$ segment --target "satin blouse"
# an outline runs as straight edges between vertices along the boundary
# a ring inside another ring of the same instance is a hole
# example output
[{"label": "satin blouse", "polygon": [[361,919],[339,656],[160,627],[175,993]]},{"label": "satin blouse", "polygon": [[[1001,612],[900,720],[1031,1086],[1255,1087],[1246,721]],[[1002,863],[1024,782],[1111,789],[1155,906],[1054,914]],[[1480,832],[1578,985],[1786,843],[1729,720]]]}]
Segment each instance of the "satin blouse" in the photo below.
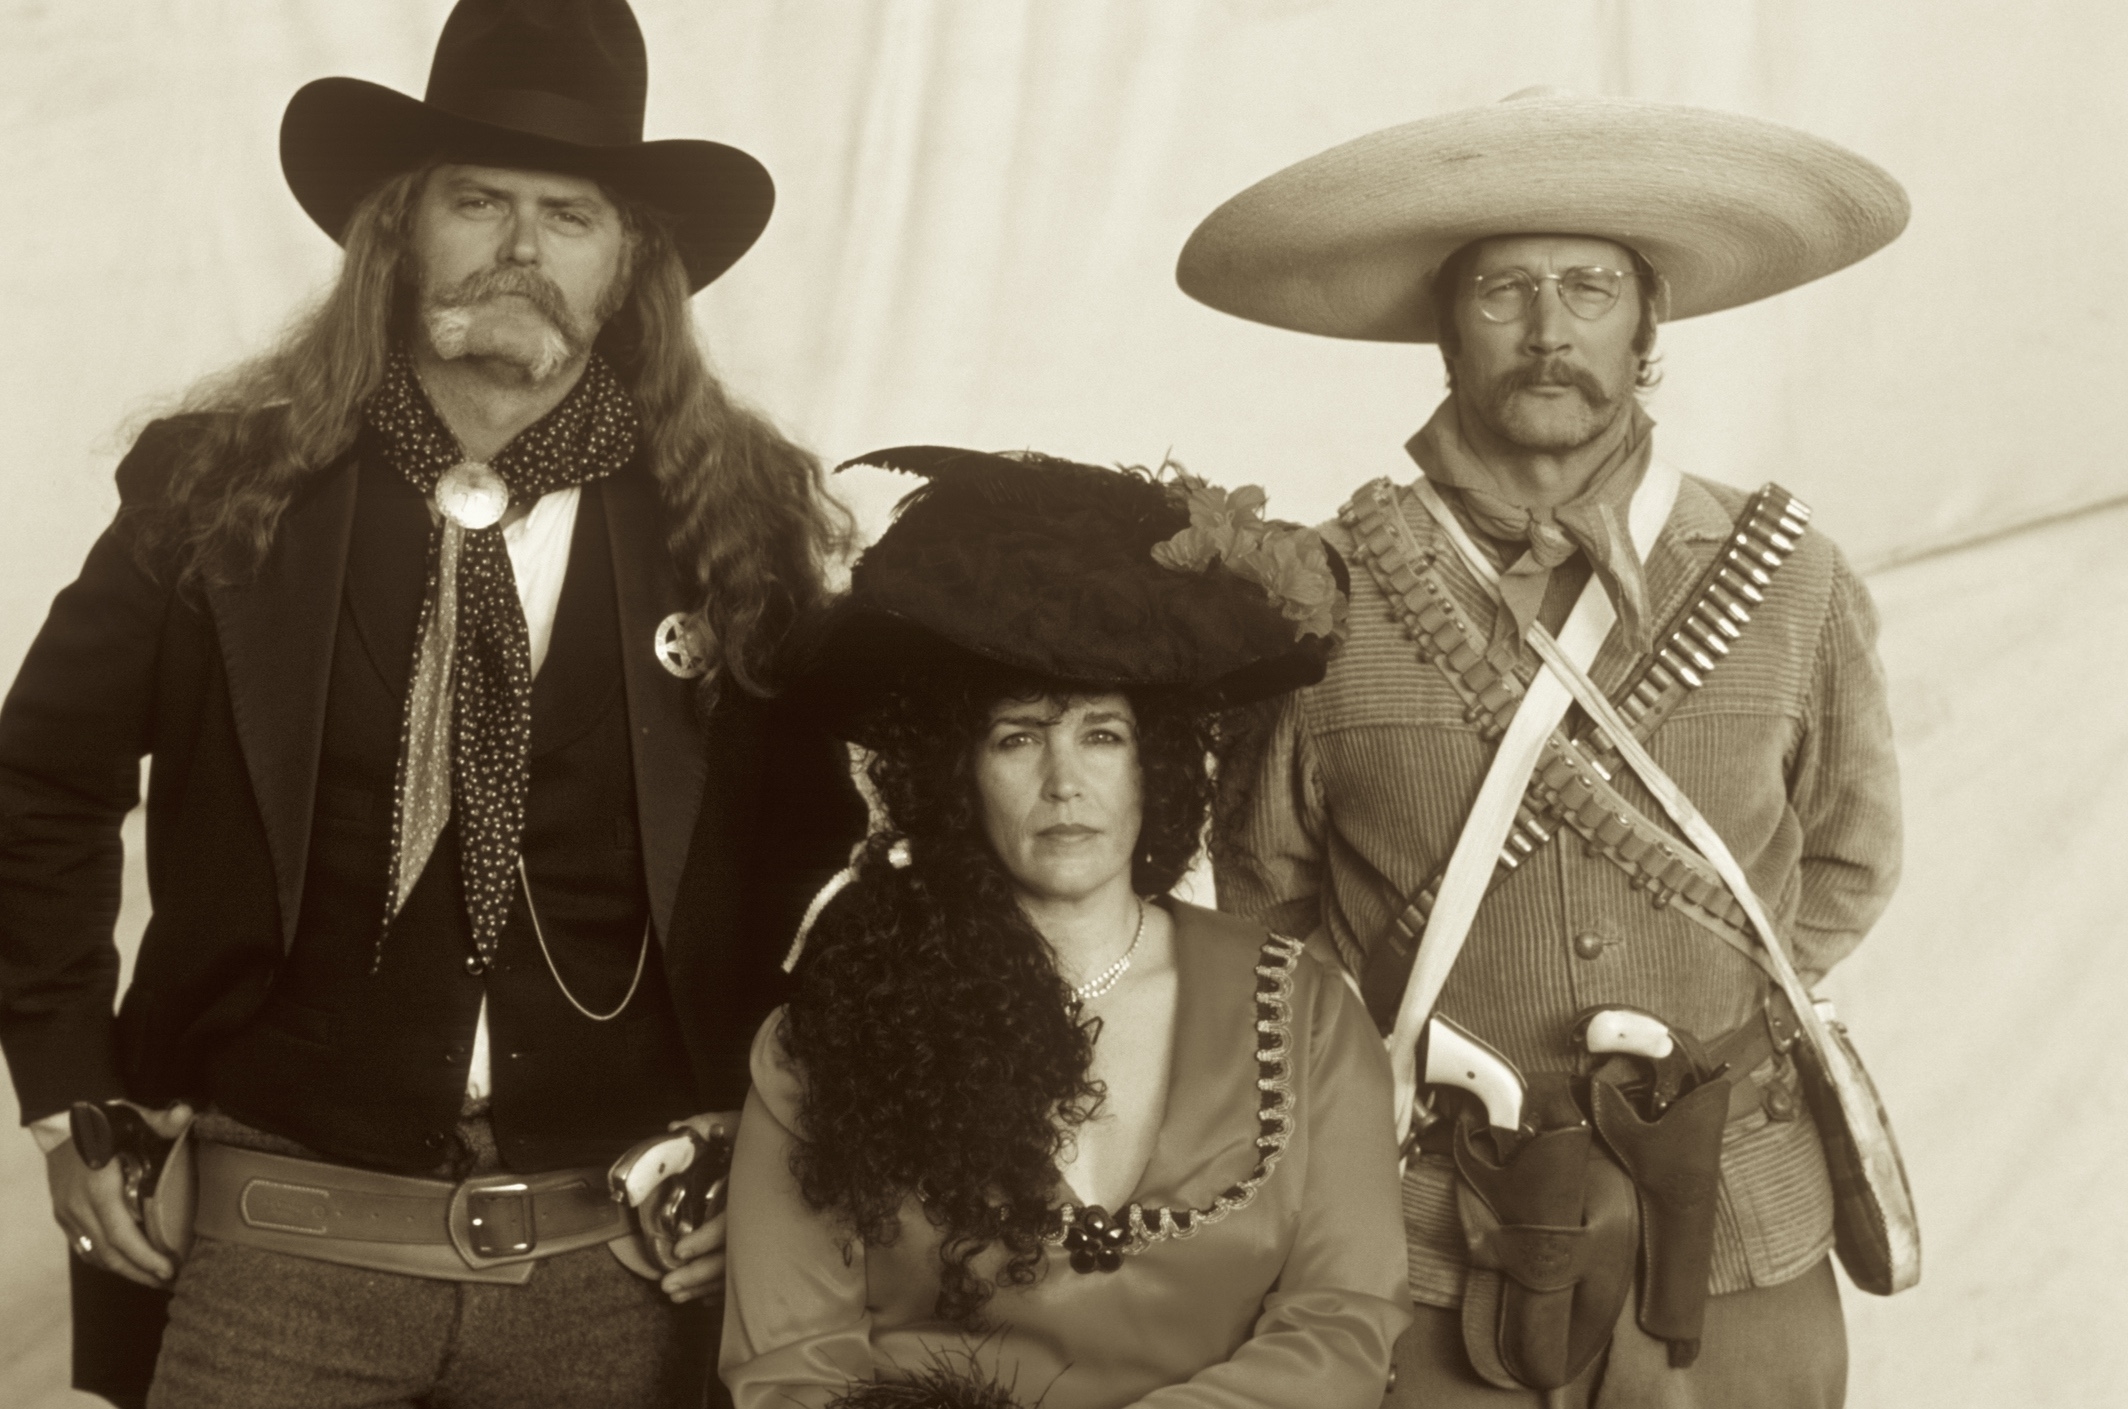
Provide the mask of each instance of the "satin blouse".
[{"label": "satin blouse", "polygon": [[[1314,1409],[1371,1409],[1382,1400],[1394,1340],[1410,1320],[1386,1056],[1366,1010],[1330,963],[1243,920],[1167,901],[1174,918],[1178,997],[1167,1108],[1132,1202],[1152,1237],[1114,1272],[1074,1272],[1062,1247],[1053,1245],[1033,1286],[998,1288],[977,1334],[935,1318],[939,1237],[914,1199],[903,1208],[900,1239],[888,1247],[864,1247],[803,1200],[788,1167],[803,1078],[782,1051],[779,1011],[760,1030],[752,1052],[753,1087],[739,1131],[731,1184],[728,1285],[721,1371],[740,1409],[823,1405],[856,1382],[968,1357],[1042,1409],[1115,1409],[1119,1406],[1310,1406]],[[988,1276],[1003,1262],[994,1248],[974,1265]],[[1160,1210],[1193,1213],[1182,1236]]]}]

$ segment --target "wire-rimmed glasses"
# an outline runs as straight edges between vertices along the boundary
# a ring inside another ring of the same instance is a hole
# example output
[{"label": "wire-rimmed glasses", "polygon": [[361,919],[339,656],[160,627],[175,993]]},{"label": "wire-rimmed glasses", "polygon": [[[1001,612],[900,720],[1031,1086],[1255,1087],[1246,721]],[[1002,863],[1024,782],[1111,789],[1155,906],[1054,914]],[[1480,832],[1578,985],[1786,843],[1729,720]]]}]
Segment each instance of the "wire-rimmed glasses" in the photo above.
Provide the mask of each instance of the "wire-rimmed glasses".
[{"label": "wire-rimmed glasses", "polygon": [[1636,273],[1597,266],[1578,266],[1556,274],[1536,275],[1520,268],[1472,276],[1477,309],[1487,321],[1504,324],[1518,321],[1528,315],[1544,282],[1554,283],[1561,301],[1571,314],[1584,321],[1599,318],[1616,304],[1627,282],[1636,278]]}]

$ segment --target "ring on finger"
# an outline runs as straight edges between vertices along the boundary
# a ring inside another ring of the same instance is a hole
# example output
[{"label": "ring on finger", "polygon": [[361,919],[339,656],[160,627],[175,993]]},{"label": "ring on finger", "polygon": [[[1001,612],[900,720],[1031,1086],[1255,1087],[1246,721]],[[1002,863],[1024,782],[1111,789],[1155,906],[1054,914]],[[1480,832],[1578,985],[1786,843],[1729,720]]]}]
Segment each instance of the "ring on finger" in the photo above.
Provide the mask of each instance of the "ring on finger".
[{"label": "ring on finger", "polygon": [[87,1234],[79,1234],[73,1241],[73,1247],[77,1254],[84,1259],[88,1259],[93,1255],[95,1248],[95,1240]]}]

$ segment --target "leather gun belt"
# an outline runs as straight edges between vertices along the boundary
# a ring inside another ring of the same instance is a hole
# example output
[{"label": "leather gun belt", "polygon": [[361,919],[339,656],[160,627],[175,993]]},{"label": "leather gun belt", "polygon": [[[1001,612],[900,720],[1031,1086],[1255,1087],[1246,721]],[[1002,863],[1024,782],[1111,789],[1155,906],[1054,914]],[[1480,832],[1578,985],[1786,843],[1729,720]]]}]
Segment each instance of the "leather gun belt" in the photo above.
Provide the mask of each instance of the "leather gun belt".
[{"label": "leather gun belt", "polygon": [[[1491,884],[1500,885],[1564,827],[1578,832],[1593,849],[1627,872],[1658,907],[1671,905],[1748,953],[1753,950],[1746,914],[1708,863],[1608,787],[1624,761],[1603,729],[1584,719],[1579,730],[1554,732],[1504,844]],[[1769,482],[1746,502],[1726,540],[1623,691],[1619,707],[1640,742],[1650,738],[1680,703],[1718,669],[1808,527],[1811,510],[1786,490]],[[1502,733],[1527,687],[1513,672],[1503,672],[1486,654],[1487,638],[1458,609],[1440,573],[1440,555],[1415,543],[1396,487],[1382,479],[1363,489],[1339,511],[1342,522],[1422,659],[1434,663],[1465,702],[1465,716],[1489,740]],[[1389,936],[1407,956],[1423,933],[1442,880],[1440,871],[1406,899]]]},{"label": "leather gun belt", "polygon": [[[1800,1026],[1786,998],[1776,990],[1768,993],[1760,1011],[1730,1031],[1706,1042],[1702,1048],[1703,1064],[1710,1073],[1726,1073],[1732,1085],[1725,1124],[1738,1122],[1762,1111],[1772,1123],[1796,1119],[1803,1110],[1791,1063],[1769,1068],[1767,1064],[1775,1058],[1785,1058],[1800,1036]],[[1439,1119],[1418,1133],[1418,1149],[1440,1158],[1452,1154],[1454,1122]],[[1755,1078],[1765,1068],[1764,1079]]]},{"label": "leather gun belt", "polygon": [[202,1140],[197,1147],[198,1202],[195,1229],[200,1235],[346,1266],[445,1280],[522,1284],[538,1260],[617,1239],[630,1232],[623,1211],[608,1193],[604,1168],[588,1167],[526,1175],[496,1174],[458,1182],[398,1175],[244,1149]]}]

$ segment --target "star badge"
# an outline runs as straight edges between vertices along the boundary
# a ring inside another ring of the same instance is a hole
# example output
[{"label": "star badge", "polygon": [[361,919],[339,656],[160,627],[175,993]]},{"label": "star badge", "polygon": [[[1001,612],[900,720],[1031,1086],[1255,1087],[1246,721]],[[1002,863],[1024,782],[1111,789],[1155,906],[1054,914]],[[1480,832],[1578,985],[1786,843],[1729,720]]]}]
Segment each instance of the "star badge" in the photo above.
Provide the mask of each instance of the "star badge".
[{"label": "star badge", "polygon": [[710,662],[705,630],[696,615],[673,612],[661,622],[655,632],[653,648],[659,662],[671,675],[684,680],[697,680],[709,672]]}]

